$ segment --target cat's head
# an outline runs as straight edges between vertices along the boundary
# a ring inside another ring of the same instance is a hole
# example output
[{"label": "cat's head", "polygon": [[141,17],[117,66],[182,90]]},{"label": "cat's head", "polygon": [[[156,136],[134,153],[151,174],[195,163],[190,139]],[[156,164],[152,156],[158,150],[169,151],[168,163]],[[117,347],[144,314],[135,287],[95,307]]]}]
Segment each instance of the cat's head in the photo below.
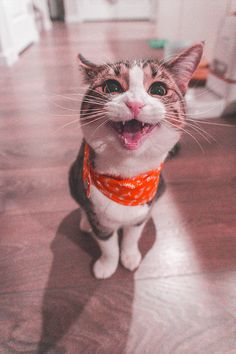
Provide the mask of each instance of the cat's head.
[{"label": "cat's head", "polygon": [[95,151],[101,151],[105,149],[111,149],[124,154],[139,154],[147,150],[156,148],[158,153],[166,154],[179,139],[185,120],[185,111],[184,96],[193,73],[198,65],[202,55],[203,43],[198,43],[184,51],[174,58],[165,62],[160,62],[154,59],[126,61],[122,61],[100,65],[93,64],[79,54],[80,65],[84,75],[85,80],[89,87],[84,97],[81,108],[81,125],[86,141],[92,146]]}]

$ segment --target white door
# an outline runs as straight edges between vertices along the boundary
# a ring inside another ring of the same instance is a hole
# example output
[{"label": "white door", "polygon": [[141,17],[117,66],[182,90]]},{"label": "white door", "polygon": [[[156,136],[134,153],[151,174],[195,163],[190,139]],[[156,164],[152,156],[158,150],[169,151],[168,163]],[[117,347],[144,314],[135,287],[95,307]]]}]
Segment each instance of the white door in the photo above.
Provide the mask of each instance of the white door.
[{"label": "white door", "polygon": [[32,4],[32,0],[0,0],[0,41],[2,53],[1,52],[1,57],[5,59],[9,64],[16,59],[18,54],[23,50],[30,44],[38,40],[38,35],[35,24]]}]

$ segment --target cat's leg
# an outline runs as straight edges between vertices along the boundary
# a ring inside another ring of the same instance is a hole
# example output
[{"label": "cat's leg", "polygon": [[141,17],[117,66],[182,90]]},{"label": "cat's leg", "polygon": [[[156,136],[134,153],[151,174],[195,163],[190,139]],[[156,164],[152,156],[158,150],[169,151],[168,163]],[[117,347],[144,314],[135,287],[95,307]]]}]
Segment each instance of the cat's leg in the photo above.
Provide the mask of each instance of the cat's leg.
[{"label": "cat's leg", "polygon": [[83,232],[89,232],[89,234],[92,230],[91,226],[87,218],[87,216],[84,210],[81,209],[81,213],[80,226],[80,230]]},{"label": "cat's leg", "polygon": [[127,226],[123,227],[123,237],[121,245],[121,262],[124,267],[132,271],[136,269],[139,265],[141,261],[141,254],[138,247],[138,242],[142,234],[143,229],[145,225],[145,221],[141,225],[133,226]]},{"label": "cat's leg", "polygon": [[97,239],[99,238],[95,237],[94,237],[96,240],[99,246],[101,251],[101,255],[99,259],[95,262],[93,269],[95,277],[99,279],[104,279],[110,277],[116,270],[118,265],[119,259],[119,254],[118,235],[116,231],[112,234],[113,235],[106,240]]}]

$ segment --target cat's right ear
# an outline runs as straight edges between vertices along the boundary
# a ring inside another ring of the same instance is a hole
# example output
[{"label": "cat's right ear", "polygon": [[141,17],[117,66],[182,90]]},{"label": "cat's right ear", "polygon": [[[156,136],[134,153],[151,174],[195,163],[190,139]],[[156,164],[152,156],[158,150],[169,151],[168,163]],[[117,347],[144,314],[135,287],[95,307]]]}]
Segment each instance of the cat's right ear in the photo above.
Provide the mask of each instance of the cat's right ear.
[{"label": "cat's right ear", "polygon": [[84,57],[80,54],[78,54],[78,60],[79,66],[84,76],[85,81],[88,83],[89,83],[96,77],[98,73],[101,69],[101,66],[99,66],[91,62]]}]

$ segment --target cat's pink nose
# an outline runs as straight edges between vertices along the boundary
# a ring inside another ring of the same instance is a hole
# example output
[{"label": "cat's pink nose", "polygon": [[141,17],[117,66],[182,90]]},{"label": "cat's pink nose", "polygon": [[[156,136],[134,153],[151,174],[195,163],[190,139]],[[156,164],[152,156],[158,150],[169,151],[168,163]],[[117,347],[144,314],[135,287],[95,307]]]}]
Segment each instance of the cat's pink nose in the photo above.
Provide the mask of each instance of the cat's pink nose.
[{"label": "cat's pink nose", "polygon": [[140,112],[143,107],[144,107],[144,103],[135,101],[127,101],[126,104],[127,106],[134,115],[135,116],[137,116]]}]

